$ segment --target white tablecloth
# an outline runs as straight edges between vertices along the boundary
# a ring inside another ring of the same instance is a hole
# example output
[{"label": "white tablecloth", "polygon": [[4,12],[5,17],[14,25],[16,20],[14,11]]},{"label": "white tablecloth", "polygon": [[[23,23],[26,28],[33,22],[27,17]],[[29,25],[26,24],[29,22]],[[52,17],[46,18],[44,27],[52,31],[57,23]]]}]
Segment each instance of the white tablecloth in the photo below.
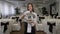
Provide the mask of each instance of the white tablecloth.
[{"label": "white tablecloth", "polygon": [[1,32],[2,32],[4,27],[2,25],[1,27],[1,22],[5,22],[3,23],[8,22],[9,22],[9,25],[7,26],[8,28],[6,32],[3,34],[10,34],[10,33],[12,30],[12,25],[13,25],[15,20],[9,19],[0,19],[0,24]]},{"label": "white tablecloth", "polygon": [[[46,32],[48,34],[60,34],[60,19],[44,19],[42,22],[43,28],[45,33]],[[49,25],[48,27],[47,22],[55,22],[56,24],[56,25],[53,29],[53,33],[50,33],[49,30]]]}]

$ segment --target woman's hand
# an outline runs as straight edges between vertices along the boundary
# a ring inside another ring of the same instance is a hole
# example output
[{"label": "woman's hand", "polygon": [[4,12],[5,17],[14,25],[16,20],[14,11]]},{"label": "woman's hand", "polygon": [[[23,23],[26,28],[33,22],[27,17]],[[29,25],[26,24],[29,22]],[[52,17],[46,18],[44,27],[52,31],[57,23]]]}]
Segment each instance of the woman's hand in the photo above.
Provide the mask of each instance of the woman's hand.
[{"label": "woman's hand", "polygon": [[30,23],[32,23],[34,22],[30,19],[28,19],[29,24]]},{"label": "woman's hand", "polygon": [[34,22],[34,26],[38,25],[37,24],[37,22]]},{"label": "woman's hand", "polygon": [[37,24],[33,23],[35,27],[35,25]]}]

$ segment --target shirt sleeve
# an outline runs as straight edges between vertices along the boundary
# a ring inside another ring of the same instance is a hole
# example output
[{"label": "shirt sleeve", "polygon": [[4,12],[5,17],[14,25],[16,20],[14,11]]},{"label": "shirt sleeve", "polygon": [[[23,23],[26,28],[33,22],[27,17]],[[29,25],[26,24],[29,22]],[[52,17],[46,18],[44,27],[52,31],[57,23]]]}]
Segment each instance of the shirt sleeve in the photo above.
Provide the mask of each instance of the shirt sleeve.
[{"label": "shirt sleeve", "polygon": [[28,20],[28,15],[26,15],[30,12],[28,11],[27,11],[23,13],[24,17],[24,20]]},{"label": "shirt sleeve", "polygon": [[20,17],[20,18],[25,17],[28,12],[28,11],[24,12]]},{"label": "shirt sleeve", "polygon": [[28,11],[27,11],[22,14],[25,15],[26,15],[30,12]]},{"label": "shirt sleeve", "polygon": [[27,11],[22,14],[24,15],[28,14],[27,13]]},{"label": "shirt sleeve", "polygon": [[37,24],[37,14],[35,13],[34,23]]}]

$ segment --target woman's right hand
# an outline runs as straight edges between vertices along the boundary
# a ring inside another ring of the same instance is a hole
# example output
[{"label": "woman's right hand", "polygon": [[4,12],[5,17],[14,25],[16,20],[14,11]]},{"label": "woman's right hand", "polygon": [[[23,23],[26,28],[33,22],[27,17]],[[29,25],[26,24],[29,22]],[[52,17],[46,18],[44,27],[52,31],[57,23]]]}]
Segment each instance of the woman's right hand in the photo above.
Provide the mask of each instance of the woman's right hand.
[{"label": "woman's right hand", "polygon": [[28,22],[30,23],[34,22],[30,19],[28,19]]}]

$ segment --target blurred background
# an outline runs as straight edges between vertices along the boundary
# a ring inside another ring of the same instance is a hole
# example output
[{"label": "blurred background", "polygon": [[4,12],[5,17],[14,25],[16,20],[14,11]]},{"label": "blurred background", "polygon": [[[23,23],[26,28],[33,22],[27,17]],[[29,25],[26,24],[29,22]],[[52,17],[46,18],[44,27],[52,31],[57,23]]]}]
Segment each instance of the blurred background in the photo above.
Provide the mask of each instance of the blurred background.
[{"label": "blurred background", "polygon": [[[37,14],[43,16],[46,12],[46,16],[48,14],[49,15],[58,13],[58,15],[60,15],[59,12],[60,14],[59,9],[60,5],[59,7],[60,3],[59,4],[60,0],[0,0],[0,16],[3,16],[1,17],[5,16],[6,18],[6,16],[19,15],[23,13],[27,10],[27,3],[33,3],[34,6],[34,10]],[[51,8],[53,5],[53,11]],[[44,12],[44,7],[46,10]]]},{"label": "blurred background", "polygon": [[[8,21],[7,18],[11,21],[10,19],[13,19],[11,17],[13,17],[13,16],[16,17],[16,16],[19,16],[17,18],[20,17],[20,15],[22,15],[24,12],[27,11],[27,5],[28,3],[32,3],[33,4],[34,10],[37,13],[37,16],[38,16],[37,23],[38,23],[37,27],[36,27],[37,29],[36,29],[37,31],[41,31],[41,30],[44,31],[44,30],[43,30],[44,28],[43,27],[44,24],[43,23],[45,23],[46,26],[46,23],[43,21],[43,19],[49,19],[49,20],[52,19],[52,21],[56,20],[56,19],[60,19],[60,0],[0,0],[0,21],[2,20],[2,21],[7,20]],[[24,31],[24,25],[21,26],[21,22],[18,23],[15,23],[15,22],[18,22],[18,19],[16,20],[14,18],[15,21],[12,26],[13,26],[13,29],[15,29],[16,28],[16,30],[18,29],[19,32],[13,32],[11,34],[23,34]],[[46,32],[44,33],[44,32],[37,32],[37,34],[44,34],[49,32]],[[60,32],[60,28],[58,30]],[[60,27],[60,24],[59,24]],[[14,28],[14,27],[16,27]],[[21,27],[19,28],[19,27]],[[22,28],[20,29],[20,28]],[[2,18],[3,18],[3,19]],[[12,21],[13,21],[13,20]],[[45,20],[46,21],[46,20]],[[58,20],[59,21],[59,20]],[[60,22],[59,22],[60,23]],[[20,24],[19,24],[20,23]],[[10,24],[11,25],[11,24]],[[18,28],[19,28],[19,29]],[[46,30],[46,29],[45,29]],[[48,30],[48,29],[47,29]],[[1,30],[0,30],[1,31]],[[57,32],[57,31],[56,32]],[[55,32],[54,32],[55,33]],[[51,33],[50,34],[51,34]],[[59,34],[59,33],[58,33]]]}]

